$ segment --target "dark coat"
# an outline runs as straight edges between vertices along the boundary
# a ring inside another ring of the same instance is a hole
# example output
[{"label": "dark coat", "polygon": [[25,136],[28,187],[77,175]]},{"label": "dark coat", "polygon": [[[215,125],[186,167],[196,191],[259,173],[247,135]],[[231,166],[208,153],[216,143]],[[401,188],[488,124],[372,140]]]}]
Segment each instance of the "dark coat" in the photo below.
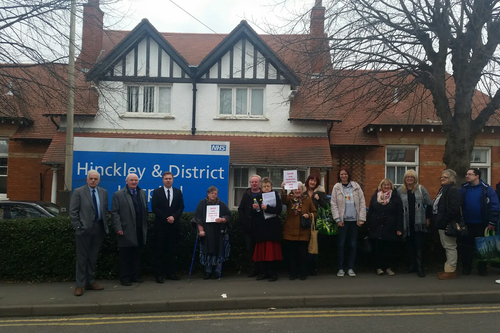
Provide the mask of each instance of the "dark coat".
[{"label": "dark coat", "polygon": [[[497,194],[493,188],[481,180],[478,187],[480,188],[481,192],[481,217],[483,222],[483,226],[486,227],[490,225],[496,226],[498,222],[499,218],[499,202]],[[470,183],[466,183],[461,186],[460,191],[462,203],[462,209],[465,210],[467,203],[466,198],[467,190],[471,188]]]},{"label": "dark coat", "polygon": [[[218,198],[214,203],[209,203],[207,197],[198,203],[194,216],[191,222],[193,227],[197,229],[197,225],[203,226],[205,232],[205,236],[199,238],[205,250],[205,254],[214,255],[220,255],[223,250],[223,238],[230,228],[230,221],[231,213],[227,205]],[[206,215],[207,205],[219,205],[219,217],[226,219],[227,223],[206,223]]]},{"label": "dark coat", "polygon": [[[123,236],[117,235],[118,247],[132,247],[139,246],[138,234],[137,230],[138,224],[135,207],[132,199],[132,195],[127,186],[115,192],[112,199],[112,210],[111,208],[112,221],[115,231],[123,231]],[[137,188],[138,194],[142,208],[141,211],[142,216],[141,217],[142,221],[139,222],[139,227],[142,226],[142,236],[143,238],[141,244],[146,244],[147,234],[148,206],[147,205],[146,192],[138,187]]]},{"label": "dark coat", "polygon": [[[282,227],[281,222],[279,215],[282,210],[282,204],[279,196],[275,191],[276,199],[276,207],[267,206],[265,212],[269,214],[276,214],[277,216],[270,218],[266,220],[264,215],[264,211],[262,210],[259,211],[253,210],[252,216],[252,220],[255,221],[255,232],[256,242],[275,241],[281,241],[283,237]],[[262,194],[259,194],[257,197],[258,202],[261,203],[262,198]]]},{"label": "dark coat", "polygon": [[442,193],[441,197],[438,203],[438,213],[433,216],[433,225],[435,229],[445,230],[447,225],[452,221],[460,221],[461,217],[460,211],[461,197],[459,190],[453,185],[449,184],[447,185],[443,185],[440,190]]},{"label": "dark coat", "polygon": [[[315,190],[311,199],[317,210],[320,206],[321,207],[325,209],[328,209],[329,201],[327,194],[326,194],[323,186],[319,185]],[[315,200],[315,196],[317,193],[319,197],[319,200]],[[308,192],[306,191],[305,190],[304,195],[304,196],[308,196]]]},{"label": "dark coat", "polygon": [[394,241],[398,241],[401,237],[396,235],[398,231],[403,232],[403,210],[402,203],[397,191],[393,191],[390,201],[385,206],[377,202],[377,192],[372,197],[370,203],[366,223],[369,230],[369,238]]},{"label": "dark coat", "polygon": [[248,188],[243,195],[240,204],[238,208],[240,222],[241,224],[241,228],[243,232],[250,235],[255,236],[256,228],[253,213],[254,209],[252,207],[254,203],[250,187]]},{"label": "dark coat", "polygon": [[[173,191],[172,203],[169,208],[164,188],[164,186],[154,189],[151,204],[152,210],[155,215],[155,223],[154,225],[155,229],[165,230],[166,229],[178,230],[180,223],[180,219],[184,209],[184,205],[182,192],[178,189],[172,187]],[[174,223],[171,224],[167,222],[167,217],[172,216],[174,217]]]}]

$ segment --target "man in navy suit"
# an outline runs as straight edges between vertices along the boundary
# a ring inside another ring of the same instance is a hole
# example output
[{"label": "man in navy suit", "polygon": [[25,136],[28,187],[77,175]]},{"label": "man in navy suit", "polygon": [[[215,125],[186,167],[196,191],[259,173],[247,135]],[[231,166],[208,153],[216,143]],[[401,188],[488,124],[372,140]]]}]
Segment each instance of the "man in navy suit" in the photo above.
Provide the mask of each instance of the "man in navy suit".
[{"label": "man in navy suit", "polygon": [[103,290],[104,288],[95,282],[95,268],[99,250],[108,231],[107,217],[108,213],[108,194],[106,190],[97,186],[100,181],[100,174],[94,170],[90,170],[87,174],[87,184],[74,190],[71,199],[69,212],[72,226],[75,231],[76,247],[76,284],[74,295],[79,296],[83,295],[84,288],[87,290]]},{"label": "man in navy suit", "polygon": [[[162,176],[163,182],[163,186],[154,190],[151,203],[153,212],[155,215],[155,222],[154,227],[156,247],[156,283],[164,283],[163,278],[174,280],[180,280],[175,274],[174,261],[175,263],[175,253],[179,231],[180,219],[184,209],[183,196],[180,190],[172,187],[173,181],[173,174],[169,171],[165,171]],[[166,268],[163,267],[166,260]]]}]

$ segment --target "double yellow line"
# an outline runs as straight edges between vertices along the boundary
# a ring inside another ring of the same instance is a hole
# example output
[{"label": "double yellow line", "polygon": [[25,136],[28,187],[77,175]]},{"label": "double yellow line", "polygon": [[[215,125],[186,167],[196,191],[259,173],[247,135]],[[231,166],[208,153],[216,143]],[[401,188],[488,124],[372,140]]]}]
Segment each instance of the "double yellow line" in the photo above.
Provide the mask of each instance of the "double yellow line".
[{"label": "double yellow line", "polygon": [[500,313],[500,306],[488,306],[486,307],[461,307],[390,309],[371,309],[323,310],[291,311],[241,312],[231,312],[194,314],[174,315],[158,315],[136,316],[132,315],[96,317],[71,317],[48,319],[24,319],[0,320],[0,327],[41,326],[85,326],[119,324],[170,322],[209,321],[252,319],[278,319],[311,318],[352,317],[377,317],[400,316],[416,316],[449,315],[480,314]]}]

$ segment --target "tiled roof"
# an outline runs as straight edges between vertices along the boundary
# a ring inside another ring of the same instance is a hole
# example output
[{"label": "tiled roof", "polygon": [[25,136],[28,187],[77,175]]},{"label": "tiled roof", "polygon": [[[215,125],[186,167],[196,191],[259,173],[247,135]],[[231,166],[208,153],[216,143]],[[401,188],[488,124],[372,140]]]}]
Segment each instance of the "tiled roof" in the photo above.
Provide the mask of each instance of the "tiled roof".
[{"label": "tiled roof", "polygon": [[[186,135],[150,134],[128,133],[77,133],[76,136],[87,136],[108,138],[112,137],[121,138],[159,139],[182,140],[195,140],[230,141],[230,163],[236,165],[277,165],[323,167],[331,167],[332,165],[329,142],[327,137],[268,137],[246,136],[222,136],[200,135],[192,136]],[[41,163],[64,164],[65,140],[65,133],[59,132],[54,138]]]}]

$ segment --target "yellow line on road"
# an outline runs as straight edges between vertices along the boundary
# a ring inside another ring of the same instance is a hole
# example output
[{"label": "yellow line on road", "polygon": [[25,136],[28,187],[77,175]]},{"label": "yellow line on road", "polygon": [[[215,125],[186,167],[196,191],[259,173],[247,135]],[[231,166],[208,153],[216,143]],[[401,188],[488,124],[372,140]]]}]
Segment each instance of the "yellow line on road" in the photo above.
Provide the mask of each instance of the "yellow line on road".
[{"label": "yellow line on road", "polygon": [[330,311],[307,311],[295,313],[293,312],[281,312],[269,313],[265,312],[255,313],[231,313],[203,315],[154,316],[119,317],[103,318],[92,318],[93,321],[87,323],[88,318],[46,319],[48,320],[38,319],[36,323],[31,320],[5,321],[0,321],[0,327],[41,326],[90,326],[99,325],[122,324],[152,323],[171,322],[206,321],[238,320],[247,319],[285,319],[308,318],[358,317],[378,317],[401,316],[425,316],[449,314],[477,314],[500,313],[500,309],[480,310],[473,311],[471,310],[452,311],[455,309],[447,309],[443,312],[434,310],[436,312],[422,311],[415,309],[411,311],[397,310],[380,310],[382,311],[369,310],[362,313],[358,310],[342,313],[324,313]]},{"label": "yellow line on road", "polygon": [[[279,315],[285,315],[290,314],[295,316],[301,314],[309,314],[313,315],[328,314],[358,314],[399,313],[415,313],[413,312],[425,313],[433,311],[464,311],[478,310],[485,311],[496,310],[500,310],[500,306],[491,306],[487,307],[471,307],[449,308],[428,308],[406,309],[364,309],[356,310],[352,309],[342,310],[319,310],[297,311],[279,311],[251,312],[251,315],[262,315],[272,317]],[[106,317],[105,320],[116,320],[155,319],[187,319],[194,318],[199,319],[224,316],[236,317],[249,315],[249,312],[228,312],[224,313],[197,314],[175,315],[159,315],[133,316],[123,317],[125,316]],[[65,318],[43,319],[35,319],[0,320],[0,323],[31,322],[56,322],[79,321],[83,319],[79,318]],[[104,319],[101,317],[86,317],[85,320],[94,321],[100,321]]]}]

